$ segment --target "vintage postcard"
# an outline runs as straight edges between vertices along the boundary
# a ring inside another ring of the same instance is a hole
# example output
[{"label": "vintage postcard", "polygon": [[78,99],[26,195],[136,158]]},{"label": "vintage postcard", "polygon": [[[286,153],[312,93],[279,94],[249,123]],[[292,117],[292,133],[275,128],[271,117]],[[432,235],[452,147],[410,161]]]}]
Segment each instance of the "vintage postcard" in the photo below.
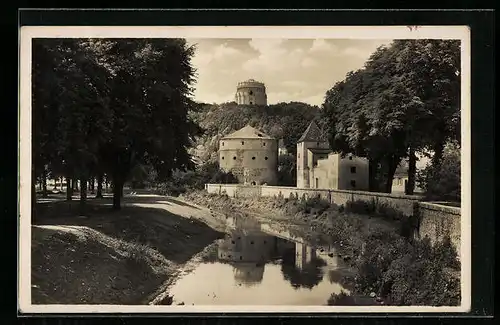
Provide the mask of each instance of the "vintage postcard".
[{"label": "vintage postcard", "polygon": [[281,312],[384,313],[467,312],[471,306],[471,295],[470,38],[467,26],[324,26],[90,27],[22,27],[20,31],[20,115],[19,158],[20,168],[19,271],[19,310],[24,313],[58,313]]}]

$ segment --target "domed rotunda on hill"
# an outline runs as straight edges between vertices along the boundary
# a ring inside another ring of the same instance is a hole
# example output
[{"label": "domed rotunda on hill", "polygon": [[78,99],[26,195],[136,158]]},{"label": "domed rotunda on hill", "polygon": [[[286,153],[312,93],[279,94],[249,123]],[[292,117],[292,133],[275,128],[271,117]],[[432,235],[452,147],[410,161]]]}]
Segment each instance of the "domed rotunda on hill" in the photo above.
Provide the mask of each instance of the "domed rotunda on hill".
[{"label": "domed rotunda on hill", "polygon": [[235,102],[239,105],[267,105],[267,99],[266,88],[264,84],[253,79],[246,80],[248,81],[239,82],[237,86],[237,90],[235,96]]}]

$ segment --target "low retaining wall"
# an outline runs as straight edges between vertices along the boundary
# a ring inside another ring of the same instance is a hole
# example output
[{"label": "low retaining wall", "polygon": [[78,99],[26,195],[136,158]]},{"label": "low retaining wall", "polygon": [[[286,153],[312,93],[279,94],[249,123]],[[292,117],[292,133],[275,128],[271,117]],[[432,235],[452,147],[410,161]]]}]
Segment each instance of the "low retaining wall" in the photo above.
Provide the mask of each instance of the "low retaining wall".
[{"label": "low retaining wall", "polygon": [[292,187],[270,186],[250,186],[238,184],[206,184],[205,187],[208,193],[220,194],[225,193],[231,197],[270,197],[282,195],[283,197],[287,198],[292,194],[300,197],[304,196],[309,198],[318,196],[330,202],[339,205],[344,205],[349,201],[363,201],[368,202],[375,201],[376,204],[381,204],[389,206],[399,211],[407,216],[413,215],[414,205],[422,198],[419,196],[413,196],[393,194],[358,191],[300,188]]},{"label": "low retaining wall", "polygon": [[422,196],[413,196],[394,194],[370,192],[342,190],[317,189],[274,186],[250,186],[238,184],[206,184],[205,188],[208,193],[219,194],[226,194],[231,197],[271,197],[281,195],[286,198],[292,194],[299,197],[320,197],[338,205],[344,205],[349,201],[363,201],[368,202],[375,201],[376,204],[382,204],[393,208],[407,216],[418,215],[419,224],[415,230],[415,237],[420,238],[429,237],[432,244],[442,240],[446,235],[450,236],[452,243],[455,247],[460,258],[461,211],[459,207],[448,206],[436,203],[420,202]]},{"label": "low retaining wall", "polygon": [[428,237],[433,244],[444,239],[445,236],[449,236],[453,245],[456,249],[460,259],[461,245],[461,208],[443,205],[437,203],[423,202],[418,202],[419,227],[416,230],[416,236],[421,239],[427,237]]}]

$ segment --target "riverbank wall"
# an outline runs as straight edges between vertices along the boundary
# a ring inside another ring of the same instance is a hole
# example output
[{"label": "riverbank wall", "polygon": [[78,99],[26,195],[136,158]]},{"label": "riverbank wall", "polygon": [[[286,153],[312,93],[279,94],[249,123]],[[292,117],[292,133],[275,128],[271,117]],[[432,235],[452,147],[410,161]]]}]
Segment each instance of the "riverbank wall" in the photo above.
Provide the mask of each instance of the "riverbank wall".
[{"label": "riverbank wall", "polygon": [[232,198],[245,197],[250,197],[254,198],[263,197],[282,197],[287,198],[292,195],[299,198],[310,198],[319,197],[327,201],[331,204],[335,204],[339,206],[343,206],[350,202],[364,202],[391,208],[407,217],[415,217],[416,222],[412,230],[414,238],[423,239],[427,236],[432,244],[442,241],[448,235],[460,258],[461,248],[461,211],[460,207],[454,207],[432,202],[422,202],[422,196],[414,195],[406,195],[359,191],[303,188],[275,186],[250,186],[239,184],[206,184],[205,189],[208,193],[221,195],[225,194]]}]

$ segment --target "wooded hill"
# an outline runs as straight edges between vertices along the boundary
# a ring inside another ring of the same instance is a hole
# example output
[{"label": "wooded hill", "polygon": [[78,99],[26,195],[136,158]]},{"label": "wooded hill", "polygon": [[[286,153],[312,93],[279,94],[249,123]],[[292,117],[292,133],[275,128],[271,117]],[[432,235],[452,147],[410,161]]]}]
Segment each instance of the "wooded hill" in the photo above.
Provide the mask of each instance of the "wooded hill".
[{"label": "wooded hill", "polygon": [[198,124],[205,131],[203,135],[197,139],[193,153],[197,155],[201,161],[216,161],[217,157],[218,143],[221,138],[243,127],[248,124],[260,130],[277,139],[283,139],[286,147],[289,152],[293,154],[296,152],[296,143],[311,121],[320,117],[320,107],[298,102],[280,103],[266,106],[244,105],[238,105],[234,102],[219,104],[202,104],[198,110],[191,113],[191,119]]}]

